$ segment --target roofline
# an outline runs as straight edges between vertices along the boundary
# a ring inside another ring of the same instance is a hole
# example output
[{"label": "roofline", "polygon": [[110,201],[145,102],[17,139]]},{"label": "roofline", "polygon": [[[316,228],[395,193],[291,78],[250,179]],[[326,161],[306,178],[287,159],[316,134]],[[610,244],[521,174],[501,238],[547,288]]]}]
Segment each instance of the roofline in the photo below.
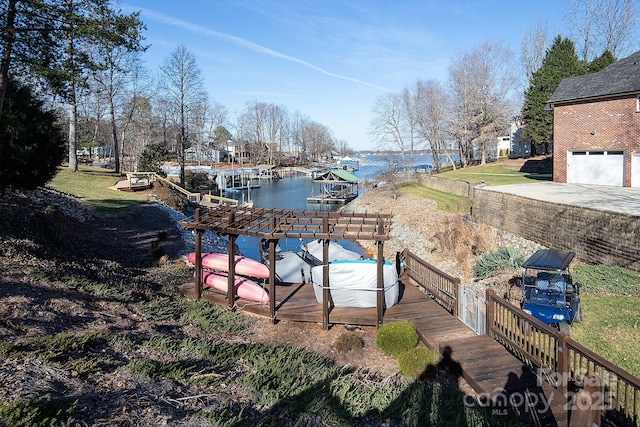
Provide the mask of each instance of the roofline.
[{"label": "roofline", "polygon": [[559,100],[549,100],[545,105],[545,110],[553,110],[554,106],[558,104],[563,104],[575,102],[589,101],[598,100],[603,100],[613,98],[622,97],[626,95],[633,95],[635,96],[640,95],[640,90],[635,90],[633,91],[616,93],[614,94],[609,94],[598,96],[594,96],[579,98],[575,98]]}]

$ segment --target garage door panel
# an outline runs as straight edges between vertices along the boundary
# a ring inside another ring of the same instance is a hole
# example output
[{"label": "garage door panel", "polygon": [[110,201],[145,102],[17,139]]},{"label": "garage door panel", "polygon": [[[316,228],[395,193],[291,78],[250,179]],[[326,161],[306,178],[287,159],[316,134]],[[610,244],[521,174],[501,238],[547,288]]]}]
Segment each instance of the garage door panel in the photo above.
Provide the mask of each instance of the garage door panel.
[{"label": "garage door panel", "polygon": [[595,184],[603,185],[624,186],[624,155],[618,151],[611,152],[601,151],[581,151],[579,152],[573,152],[568,155],[568,171],[567,182],[572,183]]}]

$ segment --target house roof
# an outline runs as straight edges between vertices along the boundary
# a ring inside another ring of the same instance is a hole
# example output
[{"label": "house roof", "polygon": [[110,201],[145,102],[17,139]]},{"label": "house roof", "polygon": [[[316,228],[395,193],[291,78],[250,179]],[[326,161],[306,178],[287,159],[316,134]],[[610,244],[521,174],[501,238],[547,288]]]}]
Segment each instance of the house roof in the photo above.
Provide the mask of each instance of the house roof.
[{"label": "house roof", "polygon": [[580,76],[563,79],[549,101],[549,104],[606,97],[634,93],[640,93],[640,50],[627,57],[619,60],[610,65],[598,72]]},{"label": "house roof", "polygon": [[332,169],[322,174],[312,181],[315,182],[324,182],[331,181],[352,183],[356,183],[360,180],[356,176],[344,170],[340,169]]}]

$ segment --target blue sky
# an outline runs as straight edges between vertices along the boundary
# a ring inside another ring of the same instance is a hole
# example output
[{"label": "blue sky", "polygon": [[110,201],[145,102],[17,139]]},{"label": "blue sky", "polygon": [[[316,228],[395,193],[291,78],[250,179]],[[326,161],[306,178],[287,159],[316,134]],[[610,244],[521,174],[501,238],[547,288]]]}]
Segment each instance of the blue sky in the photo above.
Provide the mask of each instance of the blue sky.
[{"label": "blue sky", "polygon": [[519,57],[523,29],[539,18],[547,23],[549,35],[562,32],[560,2],[553,0],[526,1],[490,0],[479,1],[399,0],[126,0],[120,6],[124,12],[141,11],[141,17],[147,28],[146,43],[151,45],[142,57],[153,74],[179,44],[184,44],[195,56],[202,73],[209,96],[229,109],[232,123],[248,102],[259,101],[286,106],[290,112],[298,111],[331,129],[337,139],[344,139],[355,150],[376,149],[376,144],[370,140],[368,129],[376,98],[385,91],[396,92],[420,78],[446,81],[448,68],[452,58],[482,42],[501,43]]}]

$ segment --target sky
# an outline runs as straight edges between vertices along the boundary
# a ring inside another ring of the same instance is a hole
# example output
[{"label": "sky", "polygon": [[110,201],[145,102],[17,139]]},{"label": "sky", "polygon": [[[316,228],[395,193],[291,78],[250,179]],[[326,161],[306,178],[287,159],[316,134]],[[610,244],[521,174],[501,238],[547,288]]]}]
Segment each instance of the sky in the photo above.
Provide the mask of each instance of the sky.
[{"label": "sky", "polygon": [[119,6],[125,14],[140,10],[146,29],[143,34],[149,47],[141,58],[154,76],[162,64],[181,43],[194,54],[210,98],[227,107],[232,124],[249,102],[256,101],[282,105],[328,127],[338,140],[345,140],[353,150],[375,150],[377,146],[368,132],[373,116],[371,111],[378,97],[386,92],[398,92],[418,79],[446,82],[451,59],[483,42],[498,43],[509,49],[519,58],[521,42],[526,27],[534,25],[537,19],[545,21],[550,37],[563,31],[558,0],[517,1],[507,0],[145,0],[123,0]]}]

